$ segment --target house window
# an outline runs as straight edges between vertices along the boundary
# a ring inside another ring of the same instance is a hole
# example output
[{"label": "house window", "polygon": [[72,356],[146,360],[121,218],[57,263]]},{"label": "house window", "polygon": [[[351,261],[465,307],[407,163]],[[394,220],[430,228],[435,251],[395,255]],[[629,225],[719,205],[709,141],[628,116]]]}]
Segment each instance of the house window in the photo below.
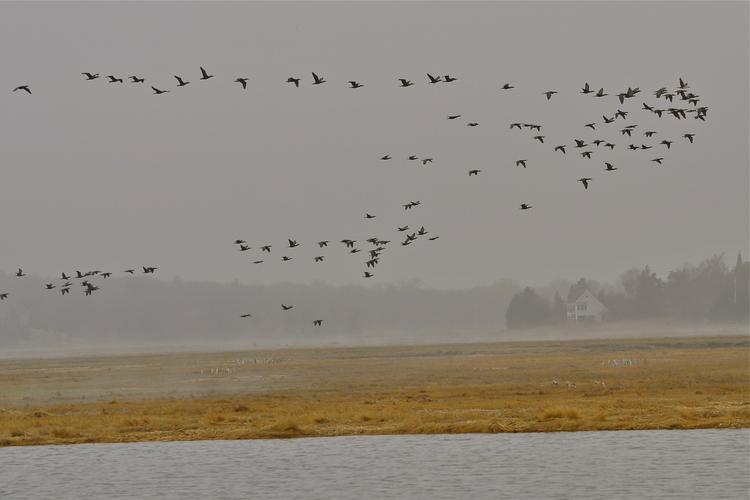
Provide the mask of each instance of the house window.
[{"label": "house window", "polygon": [[586,311],[587,309],[587,304],[583,303],[579,304],[577,304],[577,310],[580,311]]}]

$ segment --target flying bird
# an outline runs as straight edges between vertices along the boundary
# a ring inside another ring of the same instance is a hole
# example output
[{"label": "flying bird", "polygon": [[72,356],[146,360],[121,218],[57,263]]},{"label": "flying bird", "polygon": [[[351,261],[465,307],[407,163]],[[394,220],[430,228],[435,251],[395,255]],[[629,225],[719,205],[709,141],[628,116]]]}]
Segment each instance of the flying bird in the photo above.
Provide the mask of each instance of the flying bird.
[{"label": "flying bird", "polygon": [[689,134],[684,134],[682,137],[689,139],[689,140],[692,145],[693,141],[693,138],[695,134],[693,134],[687,133]]},{"label": "flying bird", "polygon": [[131,76],[128,78],[132,79],[131,83],[141,83],[145,82],[145,79],[141,78],[139,78],[136,76]]},{"label": "flying bird", "polygon": [[557,93],[557,91],[547,91],[547,92],[542,93],[546,95],[548,100],[550,100],[552,96],[552,95]]},{"label": "flying bird", "polygon": [[468,173],[469,176],[474,175],[476,176],[482,170],[475,169],[474,170],[470,170]]},{"label": "flying bird", "polygon": [[25,275],[22,270],[22,269],[19,268],[17,273],[15,273],[15,276],[20,277],[25,276]]},{"label": "flying bird", "polygon": [[456,119],[462,116],[462,115],[458,114],[460,115],[449,115],[448,114],[447,119],[452,120]]},{"label": "flying bird", "polygon": [[413,82],[410,81],[405,79],[399,79],[401,83],[400,87],[406,87],[414,85]]},{"label": "flying bird", "polygon": [[445,82],[449,83],[454,81],[458,79],[456,78],[451,77],[448,75],[446,75],[443,77]]},{"label": "flying bird", "polygon": [[582,183],[585,189],[589,188],[588,187],[588,181],[592,180],[592,178],[582,178],[577,181],[582,182]]},{"label": "flying bird", "polygon": [[311,323],[315,326],[321,326],[323,320],[315,320]]},{"label": "flying bird", "polygon": [[612,163],[605,162],[606,167],[605,170],[608,171],[613,171],[618,169],[611,164]]},{"label": "flying bird", "polygon": [[296,87],[299,87],[300,78],[289,77],[286,82],[289,83],[294,83]]},{"label": "flying bird", "polygon": [[99,73],[93,74],[86,72],[84,72],[83,75],[87,76],[87,80],[93,80],[99,78]]},{"label": "flying bird", "polygon": [[585,124],[584,127],[588,127],[592,129],[593,130],[595,130],[595,123],[587,123],[589,124]]},{"label": "flying bird", "polygon": [[203,67],[200,67],[200,68],[202,75],[201,80],[206,80],[211,78],[215,75],[209,75]]},{"label": "flying bird", "polygon": [[554,151],[562,151],[563,154],[567,154],[566,153],[565,149],[566,145],[559,145],[561,146],[556,146],[554,149]]},{"label": "flying bird", "polygon": [[523,168],[526,168],[526,160],[524,159],[520,160],[517,160],[516,162],[516,166],[520,166],[519,165],[523,166]]},{"label": "flying bird", "polygon": [[249,313],[245,314],[239,316],[242,318],[252,317],[251,316],[251,314]]},{"label": "flying bird", "polygon": [[434,161],[433,160],[433,158],[426,158],[422,160],[423,165],[426,165],[426,163]]},{"label": "flying bird", "polygon": [[532,139],[538,140],[542,143],[544,143],[544,140],[545,136],[539,135],[537,136],[536,136]]},{"label": "flying bird", "polygon": [[6,293],[2,293],[1,295],[0,293],[0,300],[5,300],[8,296],[10,294]]},{"label": "flying bird", "polygon": [[314,261],[317,262],[322,262],[324,258],[324,256],[316,256],[315,258],[314,256]]},{"label": "flying bird", "polygon": [[472,123],[468,123],[467,126],[474,127],[478,126],[478,123],[476,122],[470,122]]},{"label": "flying bird", "polygon": [[594,97],[603,97],[609,95],[605,93],[604,94],[603,88],[601,88],[595,95]]},{"label": "flying bird", "polygon": [[354,89],[363,87],[364,85],[361,84],[355,81],[349,81],[349,82],[351,86],[349,87]]},{"label": "flying bird", "polygon": [[266,245],[261,247],[261,251],[265,251],[270,253],[272,245]]},{"label": "flying bird", "polygon": [[157,87],[152,86],[151,88],[154,90],[154,94],[161,94],[171,92],[168,90],[162,90],[155,88]]},{"label": "flying bird", "polygon": [[365,271],[363,277],[366,278],[370,278],[374,276],[374,275],[370,273]]},{"label": "flying bird", "polygon": [[428,73],[427,76],[429,77],[430,81],[429,83],[438,83],[442,81],[440,76],[436,77],[434,77]]},{"label": "flying bird", "polygon": [[368,213],[366,213],[365,218],[370,219],[377,217]]},{"label": "flying bird", "polygon": [[663,158],[659,157],[661,158],[657,158],[650,160],[656,162],[658,162],[656,163],[662,164],[662,162]]},{"label": "flying bird", "polygon": [[525,203],[524,203],[520,205],[520,210],[527,210],[533,208],[533,207]]},{"label": "flying bird", "polygon": [[318,85],[326,82],[324,79],[320,78],[313,72],[312,71],[312,75],[314,79],[313,85]]},{"label": "flying bird", "polygon": [[286,311],[292,309],[293,307],[292,305],[288,306],[287,306],[283,304],[282,305],[282,310]]},{"label": "flying bird", "polygon": [[581,93],[582,93],[586,94],[591,93],[595,91],[591,90],[588,83],[585,83]]},{"label": "flying bird", "polygon": [[110,75],[106,77],[109,78],[110,81],[107,83],[123,83],[123,79],[114,77],[113,75]]},{"label": "flying bird", "polygon": [[591,157],[591,151],[585,151],[581,153],[582,156],[590,159]]},{"label": "flying bird", "polygon": [[30,94],[32,94],[32,92],[30,90],[28,85],[22,85],[17,87],[13,90],[14,92],[18,90],[24,90]]},{"label": "flying bird", "polygon": [[674,142],[672,141],[664,140],[659,144],[663,144],[666,145],[669,150],[671,146],[671,144]]},{"label": "flying bird", "polygon": [[321,248],[325,246],[327,246],[328,241],[327,240],[325,241],[321,241],[317,243]]},{"label": "flying bird", "polygon": [[178,76],[175,75],[174,78],[176,78],[178,82],[178,87],[184,86],[190,83],[191,82],[184,81]]},{"label": "flying bird", "polygon": [[299,244],[294,240],[288,239],[288,244],[289,242],[288,248],[293,248],[299,246]]},{"label": "flying bird", "polygon": [[55,285],[50,283],[51,284],[46,284],[46,289],[49,290],[54,289],[55,287]]}]

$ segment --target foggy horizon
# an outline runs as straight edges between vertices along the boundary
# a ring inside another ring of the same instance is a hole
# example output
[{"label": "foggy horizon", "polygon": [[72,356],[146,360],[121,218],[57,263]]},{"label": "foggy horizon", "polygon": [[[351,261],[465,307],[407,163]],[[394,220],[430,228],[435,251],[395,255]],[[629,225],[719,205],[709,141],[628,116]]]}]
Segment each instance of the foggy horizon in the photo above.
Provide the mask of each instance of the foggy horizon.
[{"label": "foggy horizon", "polygon": [[[489,286],[498,279],[515,279],[520,285],[540,287],[562,278],[574,283],[582,277],[613,286],[627,269],[647,267],[664,279],[674,269],[723,253],[730,268],[739,250],[746,261],[750,236],[748,3],[439,2],[373,3],[0,3],[0,38],[6,60],[0,80],[0,103],[4,109],[2,179],[0,183],[1,270],[58,279],[61,273],[99,269],[122,277],[124,269],[155,266],[157,279],[256,285],[310,283],[373,285],[417,281],[442,290]],[[700,99],[698,105],[653,96],[661,86],[673,93],[682,79]],[[653,114],[643,104],[660,108],[709,108],[704,120]],[[365,267],[372,237],[390,241],[374,268]],[[609,95],[598,99],[580,92],[585,83]],[[516,122],[542,125],[540,131],[509,129]],[[621,103],[616,94],[638,87],[641,92]],[[601,119],[620,110],[629,114],[608,125]],[[404,238],[423,227],[427,233],[403,247]],[[361,253],[350,254],[341,239],[353,239]],[[596,138],[617,144],[613,150],[591,144]],[[456,80],[430,84],[427,74]],[[252,249],[241,253],[236,240],[243,238]],[[646,150],[628,151],[628,144],[652,146]],[[590,146],[577,150],[574,139],[584,139]],[[101,78],[89,82],[83,72],[98,73]],[[313,71],[327,82],[313,86]],[[201,81],[201,66],[214,77]],[[631,138],[620,130],[636,124]],[[176,75],[191,83],[178,88]],[[107,74],[125,80],[109,84]],[[592,178],[585,190],[578,178]],[[248,77],[246,90],[235,79]],[[415,84],[402,89],[401,77]],[[349,89],[350,79],[365,85]],[[151,86],[170,92],[154,95]],[[299,88],[286,80],[300,77]],[[605,161],[618,169],[606,173]],[[565,143],[565,155],[553,149]],[[131,74],[146,82],[130,83]]]}]

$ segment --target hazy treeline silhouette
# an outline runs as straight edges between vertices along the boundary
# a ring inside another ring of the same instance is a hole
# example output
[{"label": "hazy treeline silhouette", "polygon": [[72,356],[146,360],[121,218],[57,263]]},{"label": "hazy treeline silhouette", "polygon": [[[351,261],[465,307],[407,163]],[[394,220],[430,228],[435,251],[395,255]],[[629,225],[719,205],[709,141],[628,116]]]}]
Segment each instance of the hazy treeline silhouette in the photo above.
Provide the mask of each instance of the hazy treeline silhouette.
[{"label": "hazy treeline silhouette", "polygon": [[584,278],[571,285],[565,298],[557,291],[552,300],[528,287],[513,296],[506,312],[506,323],[509,329],[530,326],[565,324],[567,320],[566,304],[574,302],[588,289],[608,310],[606,321],[665,318],[669,317],[689,322],[710,322],[745,323],[749,322],[750,298],[749,292],[750,278],[750,264],[739,256],[735,265],[731,270],[726,263],[723,253],[703,260],[696,266],[688,264],[668,273],[665,280],[653,274],[647,265],[644,269],[632,268],[621,274],[618,287],[603,287],[594,281],[588,281]]},{"label": "hazy treeline silhouette", "polygon": [[[247,285],[236,283],[188,282],[178,278],[166,281],[147,276],[96,278],[100,289],[87,297],[75,284],[70,294],[62,296],[57,289],[45,290],[45,279],[31,275],[20,277],[7,273],[0,273],[0,290],[10,290],[9,297],[0,303],[0,346],[14,346],[40,332],[50,332],[93,344],[147,344],[212,343],[226,341],[324,336],[359,335],[365,330],[399,332],[456,332],[483,329],[502,330],[505,324],[504,312],[511,297],[521,287],[513,280],[498,280],[493,285],[461,290],[439,290],[426,288],[417,280],[391,284],[333,286],[322,282],[307,284]],[[321,326],[313,326],[313,320],[323,319]],[[294,307],[283,312],[281,304]],[[246,313],[252,314],[247,318],[239,318]]]},{"label": "hazy treeline silhouette", "polygon": [[[400,332],[406,340],[411,333],[457,333],[481,330],[492,331],[534,325],[563,325],[566,321],[566,304],[588,289],[608,308],[607,321],[671,317],[690,322],[748,322],[750,264],[740,261],[730,270],[721,254],[694,265],[684,265],[661,279],[647,268],[626,270],[615,285],[604,285],[582,278],[575,284],[560,279],[536,290],[509,279],[499,279],[491,285],[458,290],[429,289],[416,280],[390,284],[333,286],[319,281],[308,284],[247,285],[235,283],[190,282],[177,278],[167,281],[144,275],[92,279],[101,288],[87,297],[76,279],[70,294],[62,296],[58,288],[45,290],[45,279],[31,275],[20,277],[0,271],[0,292],[8,292],[8,297],[0,303],[0,347],[24,346],[29,339],[60,338],[83,345],[138,345],[198,343],[347,336],[370,332]],[[321,326],[313,326],[313,320],[323,320]],[[281,304],[294,306],[283,312]]]}]

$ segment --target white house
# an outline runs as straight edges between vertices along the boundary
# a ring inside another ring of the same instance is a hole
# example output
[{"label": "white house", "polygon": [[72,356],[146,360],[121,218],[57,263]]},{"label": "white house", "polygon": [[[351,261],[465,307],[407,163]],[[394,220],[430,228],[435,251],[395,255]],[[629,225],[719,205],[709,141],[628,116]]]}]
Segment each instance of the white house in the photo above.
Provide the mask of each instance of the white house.
[{"label": "white house", "polygon": [[567,303],[567,323],[588,322],[601,322],[608,312],[607,310],[596,297],[587,290],[582,293],[578,299],[571,303]]}]

